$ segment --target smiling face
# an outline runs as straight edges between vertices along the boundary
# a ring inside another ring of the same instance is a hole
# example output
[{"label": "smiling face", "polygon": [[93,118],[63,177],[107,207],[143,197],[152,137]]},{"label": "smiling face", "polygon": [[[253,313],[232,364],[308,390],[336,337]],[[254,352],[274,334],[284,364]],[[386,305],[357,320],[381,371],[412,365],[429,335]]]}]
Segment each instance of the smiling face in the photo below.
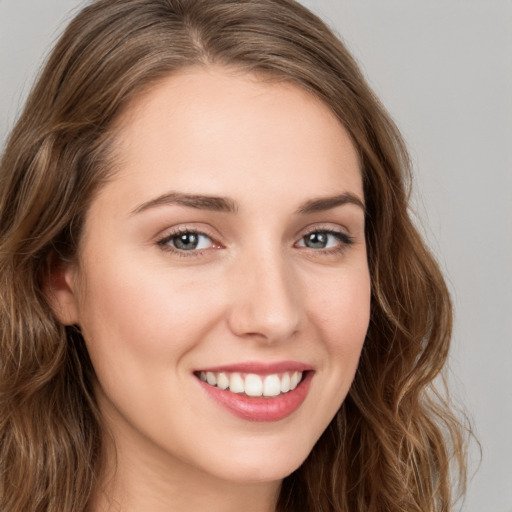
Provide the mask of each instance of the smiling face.
[{"label": "smiling face", "polygon": [[56,312],[63,322],[79,324],[98,378],[96,390],[100,408],[118,446],[120,471],[123,465],[164,468],[168,475],[196,474],[238,483],[279,481],[302,463],[342,403],[353,379],[369,322],[370,284],[364,233],[364,200],[357,154],[349,136],[324,103],[291,84],[266,82],[217,68],[183,70],[159,84],[131,107],[118,124],[117,142],[118,172],[98,193],[88,211],[77,265],[64,269],[65,286],[55,289]]}]

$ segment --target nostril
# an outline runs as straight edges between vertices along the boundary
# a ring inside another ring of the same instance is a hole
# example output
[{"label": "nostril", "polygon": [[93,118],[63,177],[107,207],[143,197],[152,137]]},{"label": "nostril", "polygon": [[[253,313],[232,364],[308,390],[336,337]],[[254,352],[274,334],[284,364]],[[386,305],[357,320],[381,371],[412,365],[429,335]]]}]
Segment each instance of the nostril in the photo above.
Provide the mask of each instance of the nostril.
[{"label": "nostril", "polygon": [[300,321],[299,313],[294,311],[280,312],[275,309],[271,311],[265,311],[266,306],[263,307],[253,304],[244,308],[240,306],[233,310],[229,319],[229,325],[232,332],[237,336],[258,341],[269,343],[278,343],[286,341],[290,339],[298,332]]}]

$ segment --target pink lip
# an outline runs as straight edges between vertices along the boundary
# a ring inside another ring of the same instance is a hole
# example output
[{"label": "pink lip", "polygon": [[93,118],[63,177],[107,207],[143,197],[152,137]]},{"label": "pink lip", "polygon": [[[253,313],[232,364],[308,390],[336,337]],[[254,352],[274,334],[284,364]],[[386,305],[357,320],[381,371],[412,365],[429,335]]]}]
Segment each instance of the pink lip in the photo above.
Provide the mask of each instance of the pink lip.
[{"label": "pink lip", "polygon": [[225,372],[254,373],[260,375],[265,375],[296,371],[305,372],[303,371],[313,370],[313,366],[295,361],[283,361],[279,362],[273,363],[247,362],[198,369],[195,373],[203,372]]},{"label": "pink lip", "polygon": [[[223,390],[197,379],[198,382],[209,396],[236,416],[245,420],[256,422],[271,422],[281,420],[289,416],[297,410],[306,399],[314,373],[313,371],[299,370],[292,370],[295,371],[306,371],[301,381],[294,390],[288,392],[275,397],[250,397],[244,394],[233,393],[228,390]],[[242,373],[257,373],[261,374],[272,373],[278,373],[285,370],[276,370],[274,365],[273,370],[269,372],[265,371],[255,371],[253,366],[249,369],[245,365],[241,371],[241,365],[236,365],[237,370],[228,370],[231,366],[222,367],[222,370],[212,369],[208,369],[208,371],[238,371]],[[288,365],[286,369],[291,371]]]}]

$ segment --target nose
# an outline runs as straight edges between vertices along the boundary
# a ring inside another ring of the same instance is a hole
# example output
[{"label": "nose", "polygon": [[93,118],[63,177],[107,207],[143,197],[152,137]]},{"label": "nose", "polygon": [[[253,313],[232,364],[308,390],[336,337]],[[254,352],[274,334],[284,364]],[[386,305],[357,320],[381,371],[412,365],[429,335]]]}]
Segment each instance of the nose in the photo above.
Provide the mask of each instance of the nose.
[{"label": "nose", "polygon": [[240,337],[256,339],[268,343],[278,343],[288,341],[299,329],[302,316],[301,308],[302,298],[290,264],[280,254],[269,254],[243,259],[237,263],[237,269],[231,277],[234,289],[228,322],[232,332]]}]

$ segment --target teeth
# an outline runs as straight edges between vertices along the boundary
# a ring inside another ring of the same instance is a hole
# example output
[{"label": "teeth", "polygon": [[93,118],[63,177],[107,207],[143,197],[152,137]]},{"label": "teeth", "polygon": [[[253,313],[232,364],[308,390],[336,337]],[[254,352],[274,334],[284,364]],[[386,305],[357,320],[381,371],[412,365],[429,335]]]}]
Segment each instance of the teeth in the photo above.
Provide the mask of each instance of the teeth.
[{"label": "teeth", "polygon": [[282,393],[286,393],[286,392],[290,391],[290,377],[289,373],[284,373],[281,379],[280,388],[280,389]]},{"label": "teeth", "polygon": [[281,392],[281,381],[277,375],[268,375],[265,379],[263,385],[263,396],[278,396]]},{"label": "teeth", "polygon": [[217,377],[217,387],[224,390],[228,388],[230,384],[230,382],[228,376],[224,373],[219,373]]},{"label": "teeth", "polygon": [[252,373],[244,375],[238,373],[218,372],[200,372],[199,377],[202,381],[219,388],[223,390],[228,390],[234,393],[244,393],[248,396],[255,397],[275,397],[282,393],[286,393],[295,389],[302,379],[303,376],[302,372],[294,371],[296,372],[285,372],[281,374],[273,374],[262,376]]},{"label": "teeth", "polygon": [[299,382],[302,377],[302,376],[301,372],[294,372],[291,377],[290,382],[290,388],[291,390],[295,389]]},{"label": "teeth", "polygon": [[242,393],[245,391],[244,386],[244,382],[242,378],[239,373],[233,373],[230,378],[229,381],[229,390],[234,393]]},{"label": "teeth", "polygon": [[248,374],[246,377],[244,382],[245,386],[245,393],[249,396],[262,396],[263,392],[263,383],[261,377],[255,374]]}]

